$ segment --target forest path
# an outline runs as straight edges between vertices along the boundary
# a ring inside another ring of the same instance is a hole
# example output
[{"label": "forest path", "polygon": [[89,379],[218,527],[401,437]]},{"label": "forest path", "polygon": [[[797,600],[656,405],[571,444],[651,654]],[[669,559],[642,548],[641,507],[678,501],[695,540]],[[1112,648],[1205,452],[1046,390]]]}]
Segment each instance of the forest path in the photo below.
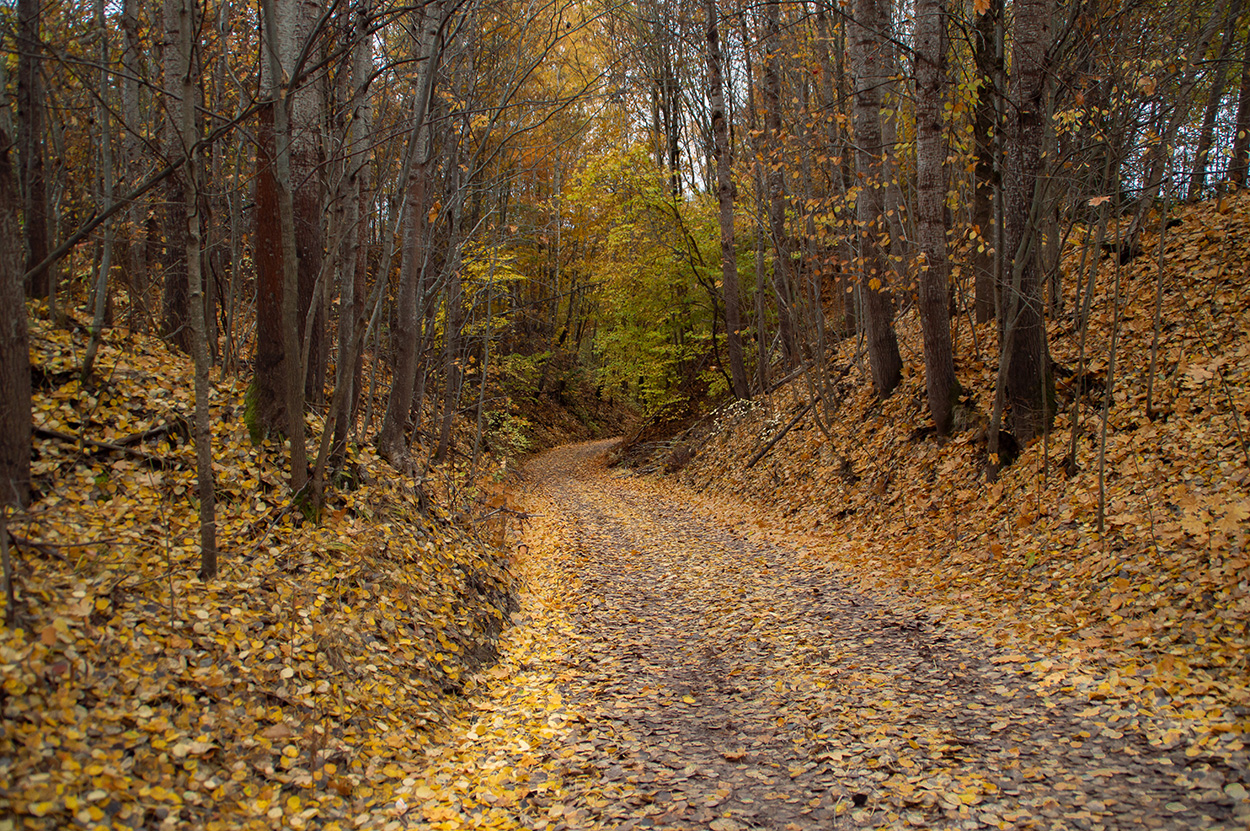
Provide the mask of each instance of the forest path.
[{"label": "forest path", "polygon": [[[558,669],[551,674],[574,730],[553,738],[544,753],[560,763],[563,779],[522,773],[524,794],[513,814],[524,827],[775,829],[881,827],[1243,828],[1246,817],[1233,817],[1243,774],[1155,741],[1149,714],[1131,704],[1110,707],[1072,690],[1047,690],[1025,666],[1036,657],[996,653],[983,642],[847,589],[835,568],[818,556],[754,539],[744,523],[734,528],[695,513],[675,486],[606,470],[602,459],[609,442],[559,447],[530,462],[524,508],[535,514],[529,558],[563,565],[546,572],[551,595],[565,610],[564,631],[548,638]],[[545,613],[522,609],[520,625],[543,628]],[[491,769],[509,766],[498,754]]]}]

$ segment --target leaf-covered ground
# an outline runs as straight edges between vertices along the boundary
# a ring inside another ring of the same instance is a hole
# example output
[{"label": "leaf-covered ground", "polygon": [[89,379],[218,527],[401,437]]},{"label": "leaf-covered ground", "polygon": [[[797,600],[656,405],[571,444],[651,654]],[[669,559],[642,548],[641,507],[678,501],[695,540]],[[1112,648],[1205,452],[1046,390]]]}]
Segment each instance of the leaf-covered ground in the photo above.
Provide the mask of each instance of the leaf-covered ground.
[{"label": "leaf-covered ground", "polygon": [[253,445],[241,420],[243,383],[227,379],[217,384],[213,404],[221,575],[200,581],[193,453],[184,425],[191,412],[190,368],[155,340],[106,335],[95,382],[85,388],[75,376],[86,341],[82,330],[55,330],[36,318],[32,351],[36,382],[36,486],[42,493],[30,511],[10,519],[16,600],[13,624],[0,629],[0,828],[330,828],[385,824],[450,714],[471,671],[490,655],[513,598],[510,566],[497,550],[452,527],[440,510],[424,516],[416,489],[365,448],[349,459],[357,484],[332,496],[319,523],[291,506],[280,447],[274,442]]},{"label": "leaf-covered ground", "polygon": [[1040,656],[990,647],[974,634],[851,588],[851,577],[823,554],[776,541],[747,516],[727,520],[724,508],[675,484],[626,476],[604,469],[605,443],[560,448],[533,461],[523,506],[535,515],[526,533],[524,621],[505,638],[504,662],[483,677],[457,741],[443,748],[417,787],[409,815],[418,827],[631,828],[712,828],[936,827],[1241,828],[1250,820],[1245,788],[1246,753],[1231,742],[1194,752],[1167,711],[1114,692],[1058,683],[1039,669]]},{"label": "leaf-covered ground", "polygon": [[[1143,237],[1143,254],[1121,269],[1117,325],[1114,259],[1100,258],[1081,385],[1080,337],[1069,310],[1050,329],[1051,350],[1063,370],[1056,431],[1025,451],[994,486],[984,483],[985,429],[993,388],[992,328],[957,323],[959,377],[966,390],[960,432],[943,444],[927,433],[914,309],[900,319],[908,375],[892,399],[878,403],[859,369],[845,376],[826,435],[808,416],[750,470],[745,465],[809,401],[802,377],[754,405],[727,408],[654,467],[682,467],[681,484],[615,479],[563,454],[536,461],[527,573],[524,713],[552,713],[561,731],[538,757],[501,751],[518,693],[509,675],[490,681],[480,724],[499,725],[447,748],[433,810],[447,823],[585,827],[847,826],[1185,828],[1250,827],[1246,734],[1250,721],[1250,563],[1246,551],[1250,498],[1250,303],[1250,195],[1177,210],[1165,241],[1161,282],[1156,233]],[[1106,531],[1097,532],[1101,414],[1112,334],[1118,355],[1105,449]],[[486,810],[477,778],[450,779],[484,760],[497,772],[519,763],[521,775],[491,785],[508,806]],[[1145,407],[1156,317],[1159,331],[1151,413]],[[835,370],[850,361],[856,347],[848,343],[835,359]],[[1074,427],[1075,468],[1064,469]],[[1065,260],[1070,275],[1082,267],[1076,253]]]},{"label": "leaf-covered ground", "polygon": [[[1035,443],[990,487],[981,473],[985,455],[984,424],[993,392],[986,328],[973,341],[964,322],[958,368],[971,425],[944,444],[927,435],[917,341],[903,341],[913,352],[903,387],[880,403],[854,369],[840,390],[839,410],[826,436],[809,417],[751,469],[741,462],[781,428],[807,396],[802,380],[755,406],[728,410],[688,446],[697,453],[680,478],[720,500],[732,493],[741,511],[771,528],[774,534],[819,551],[846,570],[858,588],[886,593],[899,608],[918,608],[984,633],[1002,647],[1046,654],[1038,668],[1054,687],[1072,686],[1111,699],[1143,700],[1178,719],[1181,731],[1168,741],[1184,743],[1195,755],[1241,752],[1250,706],[1250,525],[1250,246],[1250,193],[1178,210],[1166,240],[1161,296],[1155,233],[1144,235],[1143,254],[1119,271],[1121,299],[1116,369],[1105,448],[1106,532],[1096,530],[1102,397],[1114,323],[1115,260],[1102,257],[1086,350],[1095,404],[1075,397],[1071,376],[1060,385],[1060,414],[1049,440]],[[1080,339],[1068,315],[1050,326],[1050,346],[1057,365],[1078,373]],[[1145,411],[1156,309],[1160,322],[1151,414]],[[1075,425],[1075,470],[1064,469]],[[844,367],[854,347],[850,344],[834,361]],[[1076,253],[1064,262],[1074,274],[1081,264]]]},{"label": "leaf-covered ground", "polygon": [[[527,520],[515,563],[421,507],[421,495],[366,449],[351,458],[352,481],[313,523],[288,504],[280,446],[247,441],[239,383],[220,381],[213,404],[224,574],[198,581],[192,458],[184,424],[192,406],[176,359],[151,340],[107,338],[94,385],[74,379],[86,338],[35,321],[37,505],[14,521],[15,624],[0,630],[0,828],[715,828],[777,827],[1238,828],[1250,826],[1247,786],[1250,437],[1250,197],[1181,209],[1166,242],[1161,296],[1155,255],[1142,255],[1121,270],[1118,317],[1113,259],[1100,261],[1081,393],[1066,375],[1054,434],[1026,450],[992,487],[981,476],[993,370],[991,329],[958,325],[958,373],[967,393],[958,434],[942,443],[927,435],[914,309],[900,318],[908,376],[892,398],[878,403],[858,369],[844,374],[832,413],[818,406],[751,468],[745,465],[808,401],[803,377],[754,404],[729,408],[686,435],[667,465],[681,475],[658,480],[604,469],[599,445],[567,448],[536,458],[520,495]],[[1097,410],[1117,320],[1117,368],[1105,446],[1106,532],[1096,531],[1102,422]],[[1079,335],[1069,316],[1055,316],[1050,347],[1061,368],[1080,374]],[[500,635],[517,572],[521,578],[520,610]],[[450,471],[442,482],[462,499],[472,488]],[[839,371],[855,354],[849,343],[833,360]],[[1156,368],[1150,371],[1156,317],[1160,321]],[[1075,467],[1064,462],[1075,429]]]}]

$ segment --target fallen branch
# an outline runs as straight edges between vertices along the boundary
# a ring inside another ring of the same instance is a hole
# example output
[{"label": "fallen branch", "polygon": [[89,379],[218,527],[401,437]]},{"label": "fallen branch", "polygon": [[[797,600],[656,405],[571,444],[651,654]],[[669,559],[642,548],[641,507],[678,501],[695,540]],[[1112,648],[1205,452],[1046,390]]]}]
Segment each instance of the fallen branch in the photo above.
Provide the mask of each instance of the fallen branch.
[{"label": "fallen branch", "polygon": [[112,444],[117,446],[126,447],[145,443],[154,439],[163,437],[172,432],[185,436],[188,431],[188,426],[183,419],[179,418],[166,424],[143,431],[125,436],[116,440]]},{"label": "fallen branch", "polygon": [[765,395],[770,395],[778,389],[799,375],[812,367],[812,362],[806,362],[779,379],[770,384],[765,392]]},{"label": "fallen branch", "polygon": [[[36,426],[32,429],[36,436],[68,443],[122,454],[138,459],[150,467],[166,470],[187,467],[182,461],[159,456],[113,442],[102,442],[44,427]],[[133,437],[125,437],[129,439],[134,439],[133,443],[139,441]]]},{"label": "fallen branch", "polygon": [[786,426],[781,430],[747,461],[744,469],[750,469],[768,453],[781,439],[785,437],[792,428],[796,426],[803,417],[814,405],[816,398],[812,398],[800,409]]},{"label": "fallen branch", "polygon": [[9,531],[7,536],[12,542],[15,547],[23,548],[37,552],[51,559],[57,560],[63,563],[68,562],[67,558],[54,549],[60,547],[67,547],[27,539],[19,536]]}]

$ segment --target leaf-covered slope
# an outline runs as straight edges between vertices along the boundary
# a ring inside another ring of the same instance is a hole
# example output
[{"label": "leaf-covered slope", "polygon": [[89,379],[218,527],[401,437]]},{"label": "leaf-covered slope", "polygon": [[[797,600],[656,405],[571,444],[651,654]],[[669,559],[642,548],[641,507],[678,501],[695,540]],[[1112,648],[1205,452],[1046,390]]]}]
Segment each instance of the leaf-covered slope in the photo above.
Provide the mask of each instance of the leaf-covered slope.
[{"label": "leaf-covered slope", "polygon": [[[106,338],[93,388],[82,388],[74,373],[84,346],[81,332],[55,331],[36,320],[31,351],[37,380],[35,478],[42,495],[30,512],[10,520],[17,599],[14,624],[0,629],[0,815],[21,818],[28,827],[193,825],[203,827],[344,826],[393,803],[393,792],[418,767],[463,680],[492,650],[513,601],[511,568],[499,552],[420,514],[418,493],[366,448],[350,459],[360,487],[334,496],[319,524],[291,509],[280,445],[252,446],[241,418],[243,385],[229,379],[218,383],[213,400],[221,578],[199,581],[193,450],[179,426],[191,413],[190,368],[154,340]],[[163,426],[145,442],[137,434]]]},{"label": "leaf-covered slope", "polygon": [[[1250,674],[1250,556],[1246,552],[1250,497],[1250,308],[1246,294],[1250,273],[1250,194],[1177,210],[1180,225],[1167,231],[1152,415],[1145,411],[1155,317],[1158,236],[1143,236],[1144,253],[1120,269],[1120,314],[1113,394],[1105,446],[1106,532],[1097,533],[1102,400],[1115,321],[1115,261],[1102,256],[1086,349],[1085,393],[1078,407],[1072,378],[1080,377],[1079,334],[1069,308],[1050,324],[1051,355],[1068,376],[1059,387],[1060,412],[1049,440],[1031,445],[992,487],[984,481],[985,429],[993,393],[994,335],[989,325],[971,332],[966,318],[956,322],[958,376],[966,391],[962,430],[945,444],[928,437],[921,357],[913,309],[898,321],[907,365],[904,385],[883,403],[874,398],[863,366],[846,374],[825,436],[809,414],[750,470],[744,464],[808,402],[808,387],[801,378],[756,405],[726,407],[702,434],[684,440],[695,455],[680,476],[701,489],[741,496],[744,517],[768,515],[811,547],[835,559],[866,588],[938,610],[1020,650],[1050,684],[1077,685],[1098,699],[1137,697],[1178,717],[1176,742],[1186,735],[1194,753],[1241,751]],[[852,358],[856,344],[847,342],[832,361],[835,375]],[[1076,247],[1064,261],[1071,286],[1082,265]],[[1065,471],[1064,460],[1076,425],[1076,470]]]}]

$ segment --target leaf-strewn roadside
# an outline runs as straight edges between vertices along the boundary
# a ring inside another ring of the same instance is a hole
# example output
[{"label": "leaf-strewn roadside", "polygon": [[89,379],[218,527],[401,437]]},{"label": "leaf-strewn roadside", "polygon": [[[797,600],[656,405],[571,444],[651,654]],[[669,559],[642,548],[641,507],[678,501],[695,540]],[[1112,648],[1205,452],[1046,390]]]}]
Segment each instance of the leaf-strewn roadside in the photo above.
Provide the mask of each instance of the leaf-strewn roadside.
[{"label": "leaf-strewn roadside", "polygon": [[524,623],[506,637],[502,664],[481,677],[458,733],[418,778],[408,819],[417,828],[654,829],[953,828],[1241,828],[1250,815],[1245,789],[1245,753],[1191,755],[1185,745],[1149,742],[1168,729],[1169,719],[1139,702],[1092,699],[1077,687],[1047,684],[1015,650],[990,647],[976,634],[847,586],[848,574],[819,550],[802,551],[732,517],[733,504],[708,497],[701,504],[684,485],[605,471],[600,443],[562,447],[531,460],[520,503],[535,516],[523,536],[532,549],[522,560]]},{"label": "leaf-strewn roadside", "polygon": [[37,378],[35,486],[45,493],[29,512],[10,519],[16,597],[13,625],[0,629],[0,818],[0,827],[349,827],[390,821],[396,795],[444,724],[469,673],[491,654],[513,599],[511,567],[496,549],[421,513],[419,492],[365,448],[348,461],[357,483],[334,496],[317,523],[290,503],[280,446],[270,441],[254,447],[241,420],[243,385],[228,379],[217,383],[213,403],[221,576],[198,580],[193,450],[181,427],[191,410],[187,369],[156,340],[105,335],[94,386],[84,390],[75,375],[85,336],[51,329],[36,320],[31,352]]},{"label": "leaf-strewn roadside", "polygon": [[[1151,413],[1146,410],[1158,282],[1157,235],[1143,236],[1144,254],[1121,269],[1116,369],[1105,448],[1106,532],[1097,533],[1101,413],[1115,313],[1115,261],[1107,255],[1101,261],[1085,355],[1096,356],[1081,372],[1078,335],[1069,316],[1058,316],[1050,331],[1051,352],[1067,379],[1061,387],[1056,428],[1048,441],[1030,445],[995,485],[984,483],[985,427],[993,392],[993,329],[958,324],[960,380],[965,386],[962,430],[944,444],[927,435],[918,341],[912,344],[903,386],[887,401],[877,401],[859,370],[852,370],[839,390],[827,436],[808,415],[749,470],[744,464],[808,402],[808,388],[801,377],[766,401],[726,410],[677,452],[695,454],[680,479],[717,496],[706,508],[715,512],[727,493],[741,499],[729,516],[800,543],[843,567],[863,589],[983,632],[1035,671],[1043,688],[1079,691],[1111,719],[1116,708],[1131,703],[1170,720],[1170,729],[1144,737],[1154,749],[1179,747],[1219,769],[1244,756],[1250,706],[1250,556],[1246,550],[1250,500],[1250,307],[1246,294],[1250,272],[1250,194],[1180,209],[1165,241],[1158,349]],[[1064,464],[1074,423],[1077,427],[1075,470]],[[856,346],[849,342],[834,358],[839,367],[852,360]],[[1064,266],[1080,269],[1075,255]]]}]

